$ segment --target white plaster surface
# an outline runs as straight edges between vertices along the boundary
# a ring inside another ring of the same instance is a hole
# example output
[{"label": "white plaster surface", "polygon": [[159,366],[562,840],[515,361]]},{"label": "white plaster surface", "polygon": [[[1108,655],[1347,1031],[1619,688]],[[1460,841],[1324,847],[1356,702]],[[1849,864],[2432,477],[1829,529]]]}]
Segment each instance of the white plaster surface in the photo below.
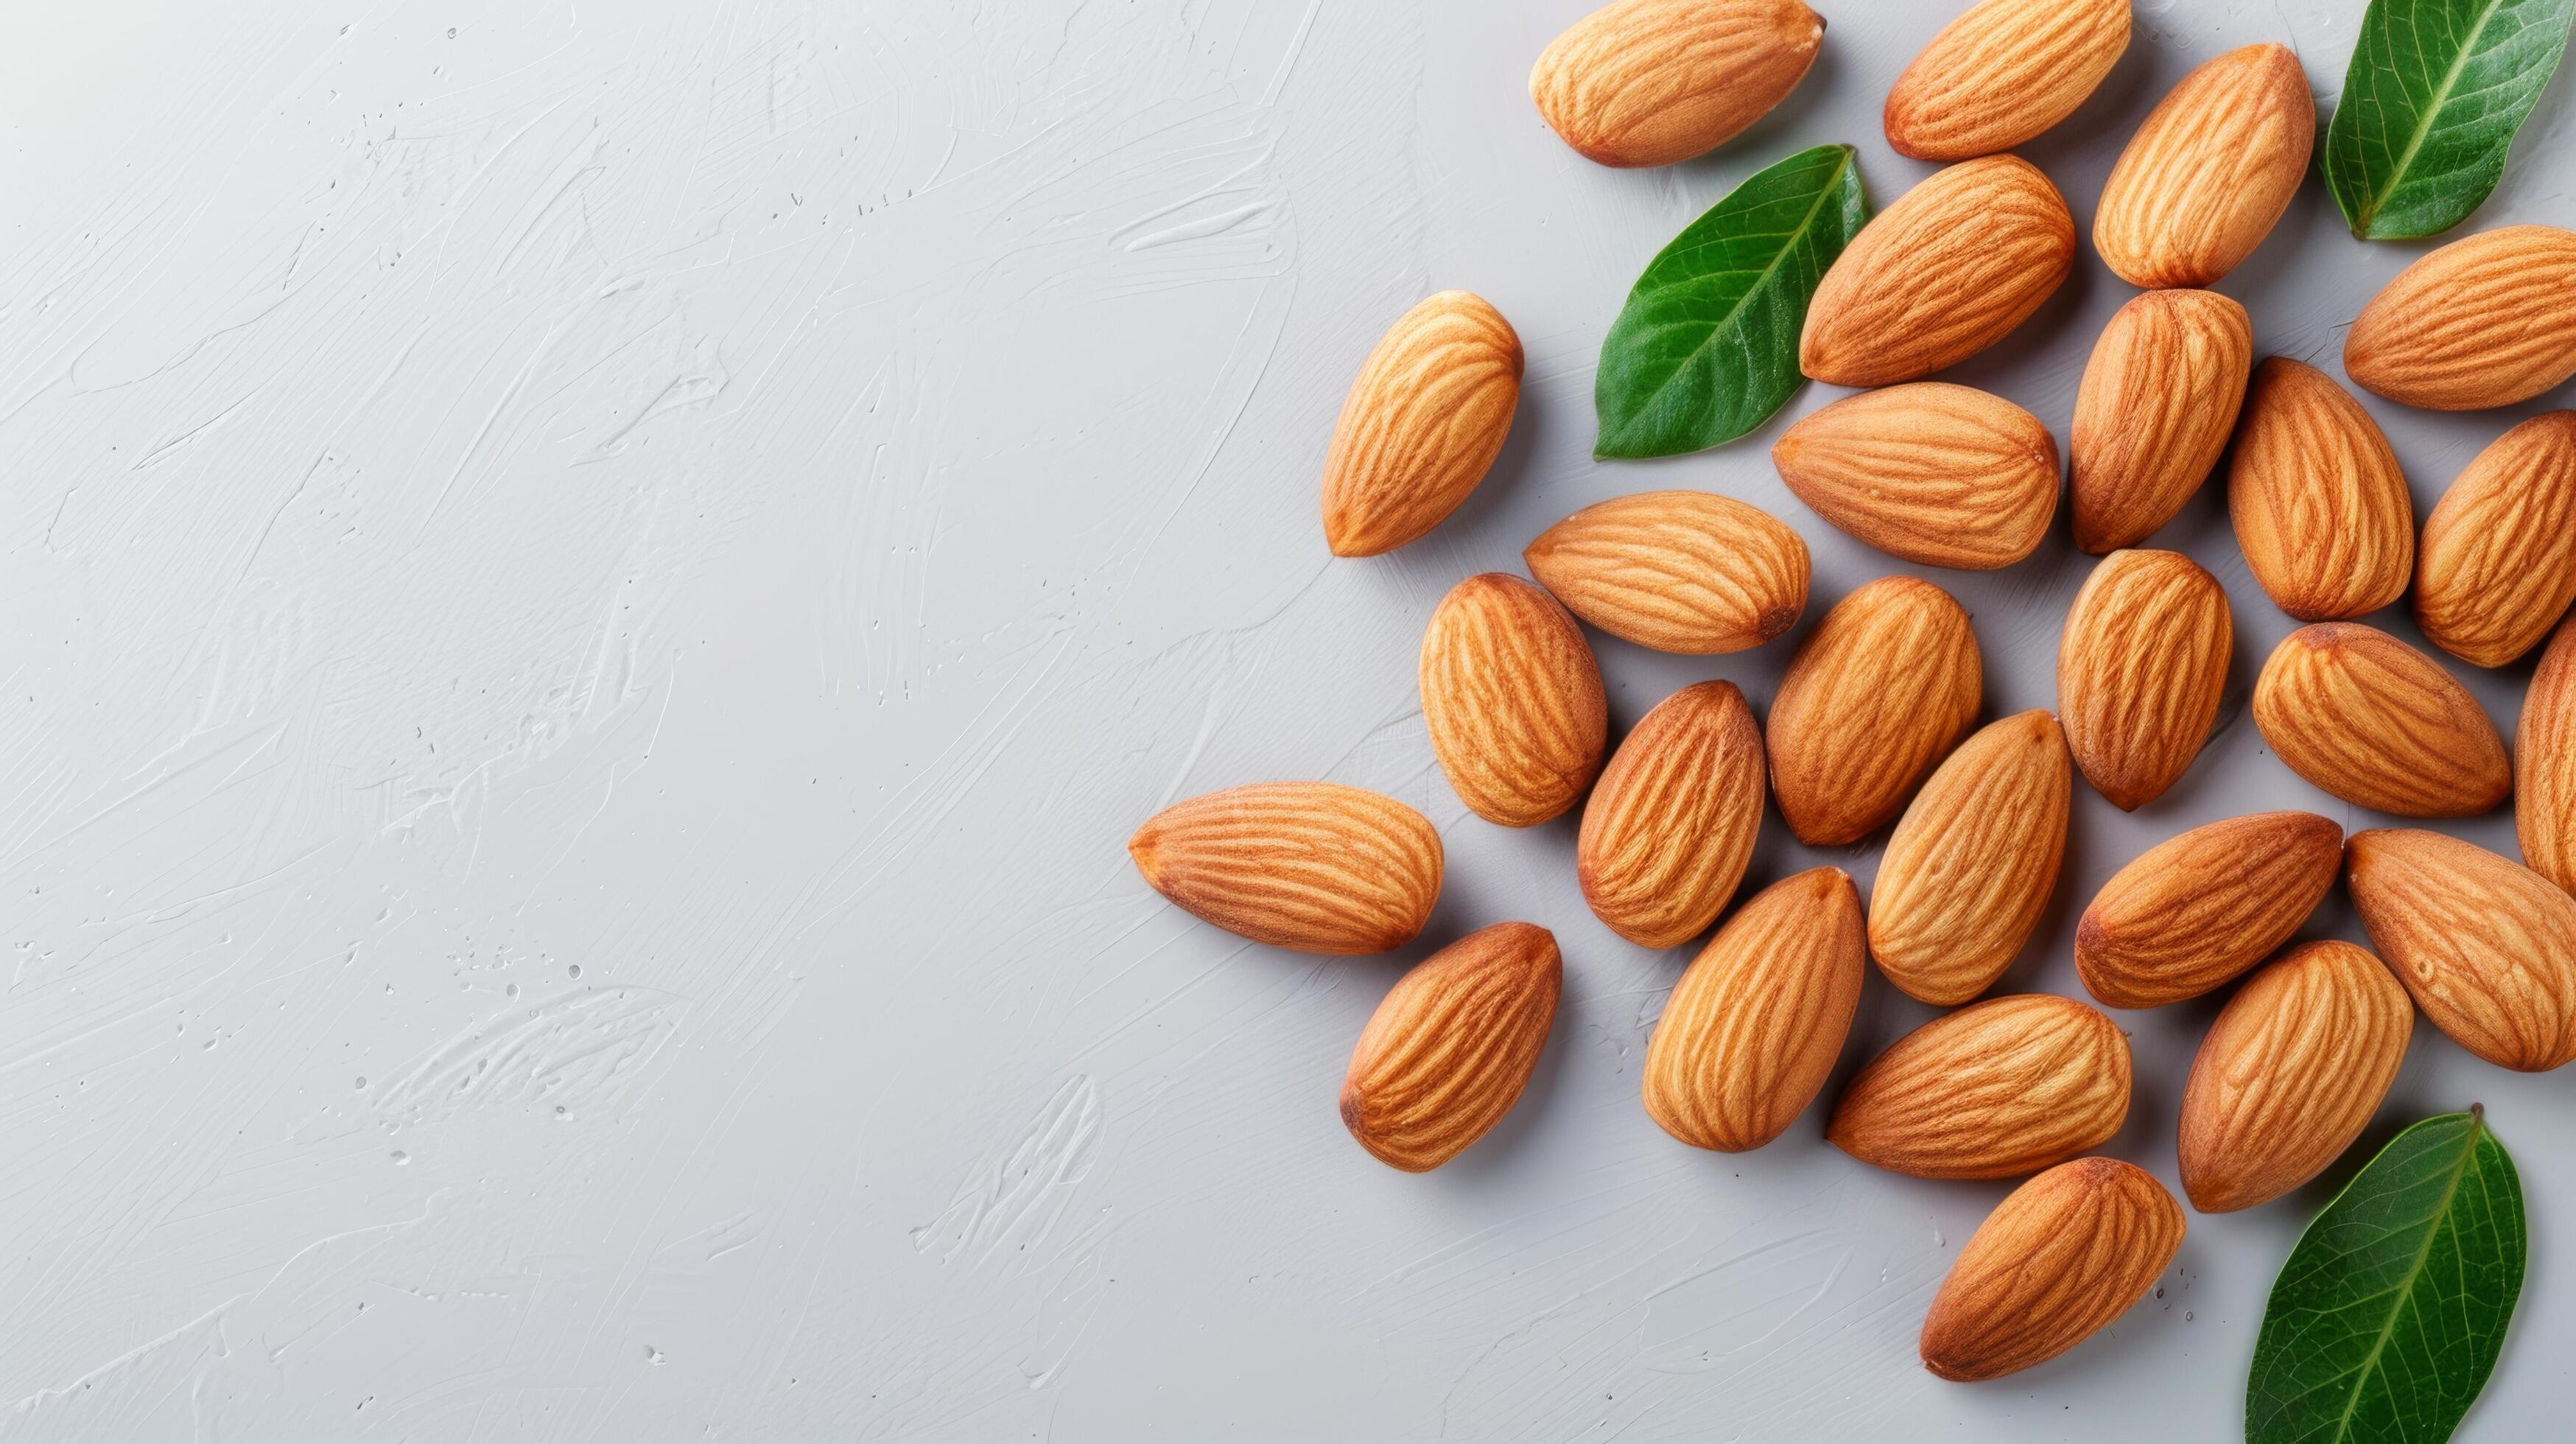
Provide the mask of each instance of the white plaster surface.
[{"label": "white plaster surface", "polygon": [[[2160,1294],[2073,1355],[2000,1384],[1947,1386],[1919,1369],[1914,1333],[1938,1278],[2003,1188],[1879,1174],[1825,1146],[1816,1114],[1755,1155],[1696,1153],[1661,1135],[1635,1101],[1642,1045],[1686,953],[1631,948],[1588,917],[1572,880],[1572,822],[1512,834],[1465,815],[1433,768],[1414,697],[1416,637],[1437,596],[1578,506],[1648,486],[1708,486],[1777,510],[1816,551],[1814,616],[1890,564],[1807,514],[1767,466],[1768,436],[1656,465],[1589,460],[1596,348],[1643,261],[1735,180],[1804,143],[1853,141],[1881,206],[1927,171],[1885,147],[1878,102],[1951,2],[1834,0],[1825,58],[1779,113],[1712,158],[1656,172],[1598,169],[1554,141],[1525,99],[1528,63],[1587,0],[19,0],[0,57],[0,1174],[0,1438],[11,1440],[2217,1440],[2236,1437],[2249,1347],[2272,1272],[2327,1189],[2193,1225]],[[1424,944],[1388,959],[1313,960],[1246,946],[1165,906],[1129,868],[1123,838],[1161,803],[1225,784],[1308,775],[1384,787],[1440,823],[1451,882]],[[1330,560],[1316,521],[1316,472],[1348,376],[1404,306],[1451,285],[1492,298],[1525,338],[1529,380],[1512,440],[1483,490],[1436,536],[1387,559]],[[1434,944],[1508,916],[1556,929],[1567,997],[1528,1097],[1493,1135],[1432,1176],[1393,1174],[1346,1138],[1333,1099],[1352,1039],[1394,976]],[[2576,1153],[2565,1078],[2506,1075],[2422,1028],[2379,1128],[2482,1100],[2520,1164],[2535,1222],[2529,1289],[2467,1440],[2559,1438],[2576,1332]],[[2212,567],[2237,605],[2238,658],[2220,736],[2174,794],[2130,817],[2083,789],[2058,906],[2005,987],[2077,992],[2066,949],[2083,899],[2143,845],[2217,816],[2296,805],[2369,826],[2266,755],[2243,707],[2255,666],[2290,625],[2248,580],[2213,488],[2159,537]],[[2237,42],[2289,40],[2330,99],[2362,0],[2139,0],[2137,40],[2099,96],[2029,149],[2085,222],[2127,130],[2189,65]],[[2422,247],[2352,242],[2316,184],[2225,289],[2250,306],[2260,347],[2334,368],[2354,309]],[[2060,616],[2087,569],[2060,530],[2036,558],[2002,574],[1937,574],[1975,613],[1993,715],[2051,703]],[[2008,344],[1958,370],[2064,428],[2090,340],[2126,291],[2087,254],[2074,281]],[[2114,1150],[2172,1181],[2176,1100],[2215,1000],[2123,1017],[2139,1057],[2136,1107]],[[2576,220],[2569,84],[2561,79],[2477,224]],[[1598,641],[1620,727],[1687,680],[1729,676],[1766,704],[1788,647],[1695,661]],[[2509,420],[2428,415],[2376,402],[2423,505]],[[1873,979],[1844,1068],[1929,1015]],[[1868,882],[1877,849],[1802,850],[1772,821],[1755,880],[1829,860]],[[2509,728],[2529,667],[2466,679]],[[2455,829],[2509,851],[2503,813]],[[2359,936],[2339,897],[2315,930]]]}]

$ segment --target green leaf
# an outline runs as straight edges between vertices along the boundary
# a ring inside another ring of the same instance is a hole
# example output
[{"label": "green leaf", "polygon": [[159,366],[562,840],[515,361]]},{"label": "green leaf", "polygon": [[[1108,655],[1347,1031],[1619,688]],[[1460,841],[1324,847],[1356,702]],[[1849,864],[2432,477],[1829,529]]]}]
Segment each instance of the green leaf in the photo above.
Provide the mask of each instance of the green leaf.
[{"label": "green leaf", "polygon": [[2463,221],[2494,190],[2513,140],[2561,60],[2576,13],[2576,0],[2370,0],[2324,146],[2323,167],[2328,185],[2355,236],[2381,240],[2435,235]]},{"label": "green leaf", "polygon": [[2521,1286],[2527,1255],[2521,1190],[2513,1164],[2474,1109],[2417,1123],[2399,1135],[2309,1225],[2274,1284],[2254,1354],[2248,1388],[2246,1433],[2249,1444],[2437,1444],[2451,1435],[2494,1368]]},{"label": "green leaf", "polygon": [[1746,434],[1778,410],[1805,380],[1798,367],[1798,343],[1807,307],[1824,273],[1869,216],[1851,146],[1829,145],[1806,150],[1753,175],[1681,232],[1644,270],[1605,340],[1596,378],[1597,457],[1650,457],[1697,451]]}]

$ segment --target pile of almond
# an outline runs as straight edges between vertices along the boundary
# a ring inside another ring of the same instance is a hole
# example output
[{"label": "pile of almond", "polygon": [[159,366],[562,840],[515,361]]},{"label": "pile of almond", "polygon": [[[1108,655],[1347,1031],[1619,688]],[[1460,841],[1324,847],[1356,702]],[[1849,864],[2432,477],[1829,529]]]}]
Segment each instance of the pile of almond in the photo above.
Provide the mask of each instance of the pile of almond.
[{"label": "pile of almond", "polygon": [[[2096,1004],[2150,1009],[2236,984],[2183,1087],[2176,1161],[2185,1194],[2204,1213],[2259,1206],[2318,1176],[2366,1127],[2399,1069],[2417,1010],[2465,1049],[2508,1069],[2557,1069],[2576,1047],[2576,629],[2560,628],[2532,680],[2514,749],[2442,663],[2360,618],[2409,595],[2422,636],[2467,665],[2500,668],[2542,644],[2576,598],[2576,412],[2554,411],[2503,431],[2417,526],[2400,468],[2372,415],[2330,375],[2288,358],[2257,359],[2244,306],[2207,289],[2261,245],[2306,175],[2316,115],[2298,58],[2278,44],[2232,50],[2191,71],[2140,124],[2099,197],[2091,247],[2138,294],[2111,319],[2086,364],[2066,446],[2008,399],[1926,378],[2006,339],[2072,272],[2078,228],[2048,176],[2005,153],[2073,113],[2129,43],[2128,0],[1982,0],[1939,34],[1889,92],[1886,137],[1903,155],[1949,162],[1875,217],[1829,269],[1805,316],[1799,363],[1809,378],[1862,389],[1787,426],[1771,455],[1787,488],[1828,525],[1922,567],[2000,569],[2029,556],[2058,515],[2061,458],[2075,542],[2101,558],[2063,621],[2057,707],[1985,721],[1980,646],[1968,613],[1934,582],[1889,575],[1841,597],[1798,637],[1763,719],[1732,682],[1704,681],[1665,698],[1612,749],[1603,682],[1583,625],[1668,653],[1727,654],[1779,642],[1807,611],[1810,557],[1797,530],[1745,502],[1696,491],[1646,491],[1582,509],[1529,543],[1528,574],[1467,577],[1433,611],[1420,653],[1421,713],[1441,771],[1470,811],[1521,828],[1582,809],[1574,866],[1592,911],[1622,939],[1663,949],[1715,932],[1673,986],[1642,1068],[1645,1113],[1690,1146],[1759,1149],[1809,1110],[1840,1056],[1868,973],[1948,1013],[1887,1048],[1832,1104],[1825,1136],[1865,1164],[1934,1179],[2028,1178],[1965,1244],[1922,1325],[1922,1359],[1945,1379],[1990,1379],[2062,1354],[2145,1295],[2180,1246],[2185,1211],[2149,1172],[2099,1156],[2129,1112],[2132,1057],[2122,1028],[2092,1003],[2042,994],[1981,999],[2023,951],[2057,887],[2076,778],[2127,810],[2177,785],[2215,724],[2234,634],[2224,587],[2184,555],[2142,548],[2227,459],[2228,508],[2251,573],[2273,605],[2302,622],[2261,666],[2252,719],[2286,766],[2351,805],[2411,818],[2467,818],[2514,798],[2524,864],[2428,829],[2343,830],[2304,811],[2242,816],[2182,832],[2123,866],[2082,910],[2073,962]],[[1323,954],[1383,951],[1413,940],[1440,894],[1444,849],[1432,825],[1395,799],[1329,782],[1266,782],[1188,799],[1143,824],[1130,849],[1146,880],[1191,914],[1265,944]],[[1548,1038],[1563,962],[1548,930],[1505,921],[1442,948],[1399,981],[1357,1041],[1339,1106],[1359,1144],[1397,1169],[1433,1169],[1476,1141],[1517,1101]],[[1482,298],[1450,290],[1403,315],[1358,371],[1324,463],[1323,534],[1340,556],[1384,553],[1428,534],[1481,482],[1513,422],[1523,366],[1514,329]],[[1607,165],[1662,165],[1737,134],[1799,83],[1825,27],[1799,0],[1618,0],[1548,46],[1530,80],[1540,114],[1577,151]],[[2460,411],[2521,402],[2576,374],[2576,233],[2522,224],[2476,234],[2424,256],[2358,311],[2343,356],[2351,381],[2398,404]],[[1737,903],[1768,804],[1805,844],[1856,845],[1890,827],[1869,897],[1832,866],[1792,875]],[[2341,876],[2374,947],[2292,940]]]}]

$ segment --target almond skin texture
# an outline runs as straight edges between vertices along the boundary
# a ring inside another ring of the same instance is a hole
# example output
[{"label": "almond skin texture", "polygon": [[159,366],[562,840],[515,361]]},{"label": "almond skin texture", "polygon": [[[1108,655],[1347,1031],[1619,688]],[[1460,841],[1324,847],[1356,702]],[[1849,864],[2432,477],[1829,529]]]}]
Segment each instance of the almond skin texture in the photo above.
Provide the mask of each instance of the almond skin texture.
[{"label": "almond skin texture", "polygon": [[1820,1091],[1846,1039],[1863,981],[1863,927],[1857,895],[1846,874],[1829,866],[1794,875],[1760,892],[1729,919],[1676,984],[1652,1035],[1641,1080],[1645,1110],[1667,1133],[1693,1146],[1732,1153],[1758,1148],[1783,1132]]},{"label": "almond skin texture", "polygon": [[2071,605],[2062,631],[2057,670],[2059,704],[2075,760],[2095,789],[2124,810],[2133,810],[2166,792],[2188,769],[2209,735],[2220,704],[2232,651],[2232,622],[2224,588],[2196,563],[2176,552],[2125,549],[2102,559]]},{"label": "almond skin texture", "polygon": [[1731,898],[1742,878],[1760,827],[1766,793],[1761,734],[1739,689],[1732,682],[1712,681],[1681,689],[1650,710],[1621,744],[1585,806],[1577,847],[1577,876],[1588,904],[1604,924],[1631,942],[1650,948],[1672,948],[1707,930]]},{"label": "almond skin texture", "polygon": [[2315,786],[2357,805],[2408,817],[2472,817],[2494,809],[2512,790],[2511,764],[2500,736],[2474,698],[2434,660],[2392,636],[2357,622],[2315,623],[2284,637],[2258,677],[2251,709],[2257,727],[2284,763]]},{"label": "almond skin texture", "polygon": [[2298,946],[2253,974],[2215,1020],[2194,1061],[2181,1105],[2178,1158],[2185,1192],[2200,1212],[2217,1213],[2253,1207],[2284,1195],[2320,1174],[2351,1144],[2375,1113],[2404,1061],[2415,1009],[2405,990],[2375,956],[2348,942],[2321,941]]},{"label": "almond skin texture", "polygon": [[1310,953],[1363,955],[1404,946],[1420,932],[1440,892],[1444,862],[1442,843],[1429,822],[1411,808],[1373,791],[1325,782],[1279,782],[1236,787],[1178,802],[1147,820],[1130,839],[1129,851],[1141,875],[1170,901],[1200,919],[1257,942]]},{"label": "almond skin texture", "polygon": [[1575,621],[1551,595],[1524,580],[1501,573],[1485,573],[1463,580],[1441,600],[1426,629],[1420,659],[1420,692],[1426,725],[1440,765],[1460,799],[1481,817],[1505,826],[1527,827],[1552,819],[1576,804],[1600,767],[1607,734],[1606,699],[1595,660]]},{"label": "almond skin texture", "polygon": [[2039,307],[2070,274],[2075,250],[2074,226],[2062,196],[2037,168],[2008,154],[1967,161],[1935,172],[1863,227],[1829,269],[1806,311],[1799,360],[1806,376],[1833,384],[1868,388],[1917,378],[1961,362],[2000,340]]},{"label": "almond skin texture", "polygon": [[2056,510],[2059,460],[2054,439],[2031,413],[1990,393],[1945,383],[1921,382],[1862,392],[1826,406],[1791,425],[1771,451],[1774,465],[1791,491],[1829,523],[1887,554],[1926,565],[1985,571],[2010,565],[2028,556],[2040,543]]},{"label": "almond skin texture", "polygon": [[1497,1124],[1520,1097],[1545,1045],[1558,1004],[1562,973],[1559,949],[1551,932],[1525,922],[1493,925],[1452,943],[1408,971],[1381,1002],[1356,1044],[1340,1097],[1340,1115],[1356,1140],[1380,1161],[1405,1172],[1426,1172],[1456,1156]]},{"label": "almond skin texture", "polygon": [[1992,1379],[2034,1366],[2065,1352],[2123,1314],[2147,1292],[2177,1252],[2187,1226],[2183,1211],[2164,1186],[2140,1168],[2108,1157],[2087,1157],[2060,1165],[2026,1182],[2005,1199],[1968,1240],[1937,1293],[1923,1326],[1919,1348],[1928,1371],[1958,1383]]},{"label": "almond skin texture", "polygon": [[2186,831],[2143,853],[2112,876],[2080,917],[2074,948],[2075,965],[2088,992],[2109,1007],[2148,1008],[2198,996],[2231,981],[2273,952],[2304,923],[2331,888],[2341,860],[2342,829],[2329,818],[2289,810],[2235,817]]},{"label": "almond skin texture", "polygon": [[1871,895],[1868,917],[1869,950],[1884,975],[1908,995],[1943,1007],[1964,1003],[1992,986],[2022,949],[2049,901],[2062,863],[2071,788],[2071,769],[2064,738],[2053,715],[2034,709],[1992,723],[1976,732],[1942,763],[1909,806],[1890,837]]},{"label": "almond skin texture", "polygon": [[1542,533],[1523,553],[1531,573],[1579,617],[1613,636],[1657,650],[1700,655],[1731,653],[1761,645],[1791,628],[1806,606],[1811,560],[1804,540],[1784,523],[1752,505],[1711,493],[1674,490],[1641,493],[1605,501],[1576,512]]},{"label": "almond skin texture", "polygon": [[2070,502],[2078,547],[2095,554],[2134,544],[2156,532],[2191,500],[2217,463],[2237,418],[2251,366],[2252,340],[2247,312],[2232,299],[2205,290],[2169,290],[2137,296],[2116,312],[2094,347],[2081,380],[2071,428]]},{"label": "almond skin texture", "polygon": [[2355,384],[2402,404],[2436,410],[2475,410],[2510,405],[2552,389],[2576,372],[2576,315],[2564,302],[2576,285],[2576,232],[2543,225],[2517,225],[2484,232],[2431,251],[2401,272],[2365,306],[2346,334],[2344,369]]},{"label": "almond skin texture", "polygon": [[1971,729],[1982,698],[1981,658],[1967,615],[1947,592],[1917,578],[1894,576],[1868,583],[1846,597],[1826,615],[1793,655],[1770,708],[1766,736],[1775,800],[1794,835],[1811,846],[1854,842],[1897,814],[1931,770]]},{"label": "almond skin texture", "polygon": [[2125,50],[2131,31],[2130,0],[1981,0],[1944,27],[1898,77],[1884,106],[1883,125],[1889,144],[1900,154],[1921,160],[1955,161],[2012,149],[2041,134],[2073,113],[2094,91]]},{"label": "almond skin texture", "polygon": [[1929,1178],[1986,1179],[2028,1174],[2081,1155],[2114,1137],[2127,1117],[2131,1092],[2131,1052],[2125,1036],[2105,1014],[2071,998],[2034,994],[1992,999],[1936,1019],[1897,1041],[1854,1078],[1835,1110],[1827,1134],[1829,1141],[1860,1161],[1891,1171]]},{"label": "almond skin texture", "polygon": [[2381,829],[2354,834],[2347,847],[2347,883],[2355,909],[2378,952],[2432,1022],[2462,1047],[2488,1062],[2527,1073],[2553,1070],[2576,1058],[2576,901],[2533,871],[2474,844],[2422,829]]},{"label": "almond skin texture", "polygon": [[1524,360],[1517,333],[1489,303],[1470,292],[1455,290],[1434,294],[1404,313],[1369,355],[1344,402],[1326,460],[1322,489],[1322,520],[1329,547],[1339,557],[1384,554],[1426,535],[1459,506],[1484,478],[1508,434],[1519,396]]},{"label": "almond skin texture", "polygon": [[2517,725],[2515,821],[2520,848],[2526,865],[2570,893],[2576,893],[2576,639],[2576,628],[2562,627],[2543,654],[2531,680]]},{"label": "almond skin texture", "polygon": [[2546,637],[2576,597],[2576,411],[2560,410],[2531,418],[2511,428],[2470,462],[2427,517],[2418,556],[2414,615],[2427,640],[2475,666],[2499,667],[2516,660]]},{"label": "almond skin texture", "polygon": [[2240,418],[2227,487],[2231,520],[2250,573],[2278,607],[2301,622],[2353,619],[2391,604],[2403,595],[2413,572],[2415,553],[2412,504],[2406,480],[2380,426],[2350,393],[2323,372],[2287,357],[2273,357],[2256,369]]},{"label": "almond skin texture", "polygon": [[2229,273],[2258,247],[2286,209],[2307,170],[2315,133],[2314,101],[2296,55],[2280,44],[2256,44],[2221,54],[2192,71],[2167,94],[2136,131],[2105,183],[2094,221],[2094,246],[2113,273],[2143,289],[2207,286]]},{"label": "almond skin texture", "polygon": [[1731,139],[1779,104],[1807,73],[1821,45],[1826,22],[1796,0],[1622,0],[1594,12],[1564,32],[1542,52],[1530,76],[1530,94],[1543,118],[1571,148],[1599,164],[1619,167],[1659,166],[1690,159]]}]

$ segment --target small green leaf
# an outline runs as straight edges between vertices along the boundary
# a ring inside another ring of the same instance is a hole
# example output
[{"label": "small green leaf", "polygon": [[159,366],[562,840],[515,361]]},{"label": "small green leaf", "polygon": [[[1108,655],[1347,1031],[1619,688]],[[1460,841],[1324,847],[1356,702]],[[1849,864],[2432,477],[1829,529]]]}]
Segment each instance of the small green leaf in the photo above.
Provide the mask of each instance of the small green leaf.
[{"label": "small green leaf", "polygon": [[2435,235],[2463,221],[2494,190],[2512,142],[2559,63],[2576,15],[2576,0],[2370,0],[2322,153],[2326,181],[2355,236],[2398,240]]},{"label": "small green leaf", "polygon": [[1851,146],[1828,145],[1805,150],[1750,177],[1680,233],[1644,270],[1605,340],[1596,378],[1597,457],[1651,457],[1697,451],[1749,433],[1780,408],[1804,381],[1797,362],[1805,311],[1825,271],[1869,217]]},{"label": "small green leaf", "polygon": [[2421,1122],[2402,1132],[2310,1223],[2274,1283],[2254,1353],[2248,1388],[2246,1433],[2249,1444],[2437,1444],[2450,1436],[2492,1372],[2520,1290],[2527,1256],[2523,1204],[2515,1167],[2474,1109]]}]

